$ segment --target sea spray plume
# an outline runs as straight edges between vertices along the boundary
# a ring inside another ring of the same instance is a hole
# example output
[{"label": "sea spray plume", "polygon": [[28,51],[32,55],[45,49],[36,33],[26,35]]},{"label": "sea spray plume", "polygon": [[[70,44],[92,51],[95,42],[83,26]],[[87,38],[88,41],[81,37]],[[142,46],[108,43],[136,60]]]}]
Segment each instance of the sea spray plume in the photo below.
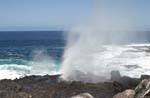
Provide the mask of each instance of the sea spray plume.
[{"label": "sea spray plume", "polygon": [[[122,49],[119,45],[118,47],[118,43],[122,45],[124,44],[122,43],[128,42],[130,37],[123,35],[124,34],[117,35],[110,33],[106,33],[106,34],[98,32],[92,29],[83,28],[79,28],[75,30],[72,30],[74,31],[68,33],[68,41],[64,54],[63,58],[64,60],[62,64],[62,70],[63,78],[67,80],[73,80],[89,82],[96,82],[105,81],[109,79],[110,79],[110,72],[113,70],[122,70],[118,67],[114,66],[115,64],[111,63],[116,59],[114,57],[120,56],[122,52],[122,51],[126,51],[126,47],[125,49]],[[111,38],[113,37],[117,39],[115,39]],[[114,36],[109,36],[112,35]]]},{"label": "sea spray plume", "polygon": [[35,50],[33,53],[33,58],[31,66],[32,66],[31,73],[31,74],[36,75],[43,75],[50,74],[54,74],[55,71],[56,73],[56,66],[54,61],[48,54],[46,50],[42,49],[40,50]]},{"label": "sea spray plume", "polygon": [[[73,80],[89,82],[94,82],[105,81],[109,79],[110,79],[110,72],[113,70],[120,70],[120,68],[115,66],[115,68],[111,62],[114,56],[116,56],[120,55],[122,49],[118,48],[114,48],[114,45],[119,44],[132,43],[132,41],[137,38],[136,37],[134,32],[127,32],[129,31],[133,28],[131,24],[132,20],[129,15],[125,9],[119,10],[121,9],[111,12],[112,11],[107,9],[102,5],[101,7],[97,6],[94,8],[96,8],[94,16],[94,18],[90,20],[91,24],[87,26],[83,26],[78,28],[71,29],[69,33],[68,38],[67,45],[64,54],[64,60],[62,66],[62,71],[63,75],[62,77],[67,80]],[[111,45],[109,48],[104,45]]]},{"label": "sea spray plume", "polygon": [[[101,47],[103,42],[101,39],[101,34],[91,29],[83,28],[79,28],[75,30],[72,31],[74,32],[69,32],[68,44],[65,51],[64,58],[63,66],[62,70],[63,76],[64,79],[73,80],[77,80],[89,82],[95,82],[107,80],[109,78],[108,70],[109,70],[108,68],[106,72],[105,69],[106,71],[105,67],[107,66],[101,66],[101,64],[97,62],[97,60],[95,57],[95,56],[98,52],[102,52],[105,51],[105,48]],[[100,81],[98,77],[101,77],[101,79]],[[104,77],[106,74],[108,77]]]}]

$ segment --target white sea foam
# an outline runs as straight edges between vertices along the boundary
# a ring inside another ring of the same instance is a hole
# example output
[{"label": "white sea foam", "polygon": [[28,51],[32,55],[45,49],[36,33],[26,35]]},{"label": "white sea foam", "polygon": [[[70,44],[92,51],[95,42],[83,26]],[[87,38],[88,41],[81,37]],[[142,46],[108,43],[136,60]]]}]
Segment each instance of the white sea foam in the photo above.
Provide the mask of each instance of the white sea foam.
[{"label": "white sea foam", "polygon": [[[72,81],[73,80],[78,80],[85,81],[80,79],[80,76],[75,76],[77,70],[81,72],[82,73],[91,73],[96,76],[105,77],[108,79],[110,78],[110,72],[113,70],[119,70],[123,76],[138,77],[143,74],[147,74],[150,75],[150,52],[146,51],[149,50],[150,50],[150,44],[134,44],[130,45],[103,45],[100,47],[101,49],[98,48],[94,51],[90,52],[85,55],[85,53],[84,52],[79,52],[80,56],[76,53],[78,55],[73,55],[71,56],[76,56],[69,59],[63,64],[69,64],[64,72],[64,78],[69,80],[71,76]],[[99,78],[98,82],[99,81],[103,81],[104,80]],[[83,54],[88,57],[82,57],[83,55],[81,54]],[[84,77],[90,79],[90,77],[86,76]],[[73,51],[76,52],[76,50]]]},{"label": "white sea foam", "polygon": [[[35,64],[36,65],[32,65],[28,66],[30,65],[26,65],[10,64],[6,64],[0,65],[0,80],[3,79],[13,79],[11,80],[18,78],[25,77],[23,76],[37,75],[41,75],[41,76],[49,74],[47,75],[53,75],[60,74],[60,72],[55,70],[49,69],[50,68],[46,66],[52,66],[50,65],[44,65],[44,62],[43,65],[41,61],[41,63],[36,62],[36,63],[31,62],[33,63],[29,63],[31,64]],[[37,67],[39,68],[34,68]]]},{"label": "white sea foam", "polygon": [[19,78],[23,76],[24,75],[16,71],[12,70],[0,70],[0,80],[3,79],[14,79]]},{"label": "white sea foam", "polygon": [[[0,79],[13,79],[22,77],[26,76],[35,75],[47,75],[47,74],[51,75],[60,74],[58,70],[57,72],[56,69],[57,65],[56,65],[51,57],[46,53],[42,50],[39,50],[35,52],[33,56],[33,59],[29,61],[21,62],[22,61],[24,60],[20,59],[19,61],[19,59],[15,61],[12,59],[0,59],[1,64],[0,65]],[[20,62],[22,63],[21,64],[17,64],[17,62]]]}]

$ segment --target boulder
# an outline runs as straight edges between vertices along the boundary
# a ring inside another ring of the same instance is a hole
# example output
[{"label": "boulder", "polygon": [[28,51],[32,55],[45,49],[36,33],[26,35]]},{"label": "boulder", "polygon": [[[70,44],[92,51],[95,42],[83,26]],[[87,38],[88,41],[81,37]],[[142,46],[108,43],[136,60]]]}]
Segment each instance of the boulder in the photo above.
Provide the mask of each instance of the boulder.
[{"label": "boulder", "polygon": [[83,93],[79,94],[75,96],[71,97],[72,98],[94,98],[91,94],[87,93]]},{"label": "boulder", "polygon": [[[133,78],[126,76],[121,76],[119,71],[115,70],[111,72],[111,81],[115,82],[113,81],[117,82],[122,85],[124,89],[128,89],[128,88],[133,89],[139,84],[141,80],[137,78]],[[131,87],[132,87],[133,88],[131,88]]]},{"label": "boulder", "polygon": [[150,93],[150,79],[145,79],[141,81],[139,85],[135,88],[135,94],[136,92],[135,98],[143,98],[148,94]]},{"label": "boulder", "polygon": [[120,93],[116,94],[113,98],[134,98],[135,92],[135,91],[131,89],[127,89],[129,90],[126,90]]},{"label": "boulder", "polygon": [[120,72],[118,71],[112,71],[111,74],[111,80],[114,81],[119,81],[121,77]]},{"label": "boulder", "polygon": [[148,75],[141,75],[141,76],[140,80],[149,79],[150,79],[150,76]]}]

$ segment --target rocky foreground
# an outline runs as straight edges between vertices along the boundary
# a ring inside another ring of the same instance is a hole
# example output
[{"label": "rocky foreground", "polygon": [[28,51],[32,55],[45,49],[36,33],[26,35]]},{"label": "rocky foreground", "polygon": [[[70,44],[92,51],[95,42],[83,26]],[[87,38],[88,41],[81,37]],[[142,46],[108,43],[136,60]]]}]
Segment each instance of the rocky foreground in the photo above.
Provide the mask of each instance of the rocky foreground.
[{"label": "rocky foreground", "polygon": [[[97,83],[85,83],[76,81],[68,82],[64,81],[58,77],[60,77],[60,75],[56,75],[50,76],[49,75],[43,76],[27,76],[23,78],[14,80],[1,80],[0,83],[0,98],[150,98],[149,94],[148,96],[149,91],[145,88],[148,87],[150,83],[146,82],[145,81],[147,81],[143,79],[149,79],[149,76],[144,75],[139,78],[139,79],[127,77],[120,77],[116,75],[119,73],[115,72],[113,74],[112,72],[112,77],[110,81],[109,82]],[[128,96],[129,94],[129,97],[123,97],[127,95]],[[147,84],[145,85],[143,87],[143,83]],[[145,94],[144,92],[148,92],[148,93]],[[136,95],[138,97],[135,97],[135,93]],[[144,97],[140,97],[143,95],[144,95]],[[140,82],[143,80],[144,82]],[[139,86],[136,85],[140,84],[139,85]]]}]

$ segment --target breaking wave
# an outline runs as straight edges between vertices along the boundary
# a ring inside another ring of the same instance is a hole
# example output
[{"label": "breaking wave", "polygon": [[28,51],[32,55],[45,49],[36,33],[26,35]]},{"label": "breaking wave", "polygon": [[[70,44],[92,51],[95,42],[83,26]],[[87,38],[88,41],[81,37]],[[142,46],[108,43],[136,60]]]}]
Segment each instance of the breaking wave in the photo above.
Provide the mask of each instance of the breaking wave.
[{"label": "breaking wave", "polygon": [[[139,42],[138,37],[138,32],[134,32],[116,31],[116,30],[112,32],[105,30],[104,31],[100,29],[100,30],[95,28],[93,29],[89,27],[88,29],[86,28],[81,28],[73,30],[72,31],[74,32],[69,32],[67,44],[66,48],[64,52],[64,60],[62,64],[62,70],[63,75],[62,77],[67,80],[71,80],[90,82],[97,82],[106,81],[110,79],[111,71],[116,70],[120,71],[121,75],[126,76],[134,77],[138,77],[142,74],[150,74],[149,72],[150,60],[150,44],[141,44],[146,42],[144,41],[147,40],[144,36],[140,36],[140,38],[145,40],[140,40],[141,42]],[[111,32],[109,33],[106,32]]]},{"label": "breaking wave", "polygon": [[[69,57],[64,63],[64,78],[68,80],[72,80],[83,81],[87,82],[90,81],[97,82],[104,81],[110,79],[110,75],[111,71],[115,70],[119,70],[122,76],[139,77],[143,74],[147,74],[150,75],[150,44],[134,44],[130,45],[104,45],[99,48],[97,48],[88,52],[85,49],[84,51],[80,50],[80,53],[76,53],[75,51],[77,50],[74,50],[75,54],[73,55],[68,54],[65,56]],[[85,53],[85,55],[82,54]]]},{"label": "breaking wave", "polygon": [[58,66],[56,66],[56,64],[48,54],[44,53],[46,51],[42,50],[38,51],[36,50],[34,54],[32,59],[31,60],[15,59],[0,59],[0,79],[14,79],[26,76],[35,75],[44,75],[48,74],[50,75],[57,74],[60,72],[58,72],[59,65],[57,64]]}]

